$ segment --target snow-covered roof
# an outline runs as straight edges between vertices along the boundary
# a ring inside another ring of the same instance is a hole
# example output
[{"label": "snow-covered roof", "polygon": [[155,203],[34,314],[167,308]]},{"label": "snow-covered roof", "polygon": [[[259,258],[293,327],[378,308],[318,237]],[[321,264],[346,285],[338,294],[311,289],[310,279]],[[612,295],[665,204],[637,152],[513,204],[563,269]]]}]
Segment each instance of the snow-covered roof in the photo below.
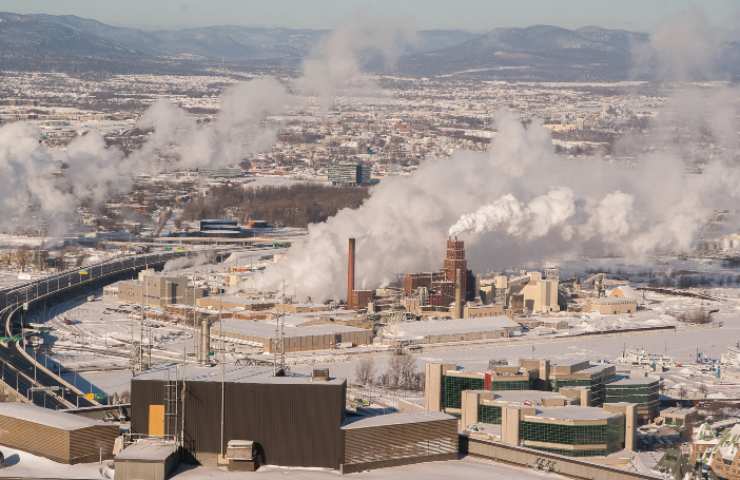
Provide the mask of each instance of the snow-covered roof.
[{"label": "snow-covered roof", "polygon": [[272,366],[261,367],[226,365],[223,369],[219,366],[180,365],[177,369],[172,365],[161,368],[152,369],[137,375],[133,380],[142,380],[171,381],[180,380],[206,382],[221,382],[222,378],[225,383],[257,383],[339,385],[343,383],[345,379],[337,378],[332,378],[328,380],[314,381],[311,376],[294,374],[286,376],[274,376]]},{"label": "snow-covered roof", "polygon": [[572,406],[566,406],[562,407],[558,407],[536,408],[535,416],[555,420],[607,420],[619,415],[600,408],[594,407]]},{"label": "snow-covered roof", "polygon": [[626,298],[632,300],[636,300],[641,297],[638,292],[629,286],[623,285],[624,286],[619,286],[612,289],[607,292],[608,297],[609,296],[617,295],[621,294],[623,298]]},{"label": "snow-covered roof", "polygon": [[723,435],[717,448],[723,459],[730,462],[733,462],[740,447],[740,424],[734,426],[727,432]]},{"label": "snow-covered roof", "polygon": [[453,416],[440,412],[413,412],[411,413],[396,413],[366,417],[358,419],[348,419],[341,429],[352,429],[393,425],[427,422],[445,420],[457,420]]},{"label": "snow-covered roof", "polygon": [[648,385],[660,382],[660,378],[652,376],[648,376],[646,377],[628,377],[612,382],[607,385],[612,386],[629,386]]},{"label": "snow-covered roof", "polygon": [[[276,336],[276,322],[272,321],[256,321],[232,319],[223,319],[223,333],[225,337],[230,334],[270,338]],[[341,324],[332,323],[300,326],[296,326],[286,323],[284,329],[284,337],[294,337],[354,332],[364,332],[368,330]],[[219,322],[215,322],[211,328],[211,334],[220,334],[220,327]]]},{"label": "snow-covered roof", "polygon": [[[436,319],[407,322],[402,322],[397,325],[398,333],[391,336],[398,337],[421,337],[431,335],[482,332],[500,330],[506,328],[513,329],[521,327],[518,324],[505,316],[494,316],[492,317],[484,317],[469,319]],[[384,333],[387,337],[389,333],[387,328]]]},{"label": "snow-covered roof", "polygon": [[133,444],[121,451],[115,458],[116,461],[132,461],[155,462],[163,462],[176,453],[177,447],[175,443],[166,441],[150,439],[144,439]]},{"label": "snow-covered roof", "polygon": [[55,428],[68,431],[97,426],[104,425],[102,422],[68,413],[61,412],[44,408],[29,404],[6,402],[0,402],[0,416],[8,417]]}]

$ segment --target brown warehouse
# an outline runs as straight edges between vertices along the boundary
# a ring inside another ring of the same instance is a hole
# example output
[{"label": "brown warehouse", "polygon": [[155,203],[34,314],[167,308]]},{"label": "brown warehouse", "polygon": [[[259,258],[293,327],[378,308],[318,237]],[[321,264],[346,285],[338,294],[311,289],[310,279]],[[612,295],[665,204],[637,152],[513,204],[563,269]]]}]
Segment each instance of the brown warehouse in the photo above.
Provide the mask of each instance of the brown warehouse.
[{"label": "brown warehouse", "polygon": [[[188,454],[201,464],[212,465],[219,463],[219,454],[226,451],[228,441],[251,441],[255,443],[259,463],[285,466],[330,468],[347,471],[451,457],[458,451],[455,417],[434,413],[413,416],[382,416],[373,421],[352,423],[346,414],[346,381],[342,379],[304,376],[273,376],[271,367],[239,367],[231,365],[225,368],[194,366],[149,371],[132,379],[132,431],[138,434],[181,437]],[[357,450],[358,440],[384,437],[386,441]],[[383,446],[390,441],[400,447],[389,450]],[[398,451],[405,451],[404,455],[398,457]],[[422,450],[414,446],[426,445]]]},{"label": "brown warehouse", "polygon": [[16,403],[0,403],[0,444],[47,458],[60,463],[70,464],[96,462],[100,459],[111,459],[114,443],[119,434],[119,426],[101,422],[28,404]]}]

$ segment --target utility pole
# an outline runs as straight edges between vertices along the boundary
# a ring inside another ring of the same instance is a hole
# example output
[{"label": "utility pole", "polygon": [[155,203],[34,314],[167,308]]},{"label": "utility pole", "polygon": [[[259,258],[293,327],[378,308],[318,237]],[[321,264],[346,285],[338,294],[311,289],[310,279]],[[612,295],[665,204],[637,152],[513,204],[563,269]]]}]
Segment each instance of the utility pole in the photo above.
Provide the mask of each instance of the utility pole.
[{"label": "utility pole", "polygon": [[220,289],[219,296],[219,329],[221,357],[221,400],[220,423],[220,453],[222,460],[224,456],[224,434],[225,412],[225,365],[226,361],[225,354],[225,345],[223,336],[222,323],[223,295],[223,291]]}]

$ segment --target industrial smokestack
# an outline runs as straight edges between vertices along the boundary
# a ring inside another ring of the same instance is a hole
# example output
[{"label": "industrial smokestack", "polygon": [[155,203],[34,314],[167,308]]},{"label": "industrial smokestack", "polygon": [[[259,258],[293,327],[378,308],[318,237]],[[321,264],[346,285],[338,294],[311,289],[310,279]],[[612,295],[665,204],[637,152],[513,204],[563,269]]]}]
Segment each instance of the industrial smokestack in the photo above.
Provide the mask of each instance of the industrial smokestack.
[{"label": "industrial smokestack", "polygon": [[353,295],[355,288],[355,238],[349,238],[348,249],[348,267],[347,290],[347,303],[351,308]]},{"label": "industrial smokestack", "polygon": [[210,350],[210,324],[209,320],[205,319],[201,323],[201,338],[199,354],[199,362],[204,365],[209,364]]},{"label": "industrial smokestack", "polygon": [[464,299],[463,288],[463,276],[462,269],[455,269],[455,299],[454,318],[459,319],[463,318],[464,314],[463,297]]}]

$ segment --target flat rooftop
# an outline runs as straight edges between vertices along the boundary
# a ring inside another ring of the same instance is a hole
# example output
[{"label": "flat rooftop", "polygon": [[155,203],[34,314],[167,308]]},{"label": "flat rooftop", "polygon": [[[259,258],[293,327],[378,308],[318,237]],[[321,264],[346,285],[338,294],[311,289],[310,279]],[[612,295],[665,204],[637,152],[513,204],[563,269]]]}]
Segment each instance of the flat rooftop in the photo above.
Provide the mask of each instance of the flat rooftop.
[{"label": "flat rooftop", "polygon": [[0,416],[8,417],[55,428],[61,430],[70,431],[97,426],[106,425],[102,422],[68,413],[59,412],[29,404],[6,402],[0,403]]},{"label": "flat rooftop", "polygon": [[355,417],[347,419],[345,423],[341,428],[345,430],[361,428],[418,423],[446,420],[457,420],[454,416],[439,412],[413,412],[409,413],[396,413],[366,417]]},{"label": "flat rooftop", "polygon": [[384,333],[385,337],[408,338],[421,338],[430,335],[438,335],[464,333],[485,332],[499,330],[506,328],[519,328],[520,325],[505,316],[495,316],[491,317],[484,317],[469,319],[435,319],[406,322],[402,322],[397,325],[398,329],[396,334],[391,334],[387,329]]},{"label": "flat rooftop", "polygon": [[514,403],[518,403],[531,402],[536,405],[541,404],[543,399],[568,399],[565,396],[557,392],[542,391],[534,390],[508,390],[506,391],[494,391],[494,401],[502,401]]},{"label": "flat rooftop", "polygon": [[535,416],[555,420],[606,420],[617,416],[620,414],[609,412],[599,407],[567,406],[562,407],[544,407],[536,409]]},{"label": "flat rooftop", "polygon": [[140,440],[126,448],[115,457],[115,461],[130,461],[153,462],[163,462],[176,453],[177,449],[177,445],[173,442],[151,439]]},{"label": "flat rooftop", "polygon": [[340,385],[345,382],[345,378],[331,378],[327,380],[313,380],[311,376],[305,375],[291,374],[281,377],[273,376],[273,368],[269,366],[260,367],[227,365],[223,368],[223,376],[221,366],[181,365],[176,369],[173,365],[146,371],[134,377],[132,380],[175,381],[175,379],[196,382],[219,382],[223,381],[227,383],[255,383],[288,384]]},{"label": "flat rooftop", "polygon": [[607,385],[611,386],[632,386],[649,385],[660,382],[660,378],[654,377],[649,376],[647,377],[628,377],[612,382]]},{"label": "flat rooftop", "polygon": [[[230,334],[245,336],[271,338],[276,336],[276,323],[273,321],[261,321],[230,319],[222,319],[222,324],[224,337]],[[295,337],[321,335],[355,332],[367,332],[368,330],[336,323],[309,325],[294,325],[286,323],[284,327],[284,333],[285,337]],[[219,335],[221,326],[218,321],[211,325],[211,334]]]}]

